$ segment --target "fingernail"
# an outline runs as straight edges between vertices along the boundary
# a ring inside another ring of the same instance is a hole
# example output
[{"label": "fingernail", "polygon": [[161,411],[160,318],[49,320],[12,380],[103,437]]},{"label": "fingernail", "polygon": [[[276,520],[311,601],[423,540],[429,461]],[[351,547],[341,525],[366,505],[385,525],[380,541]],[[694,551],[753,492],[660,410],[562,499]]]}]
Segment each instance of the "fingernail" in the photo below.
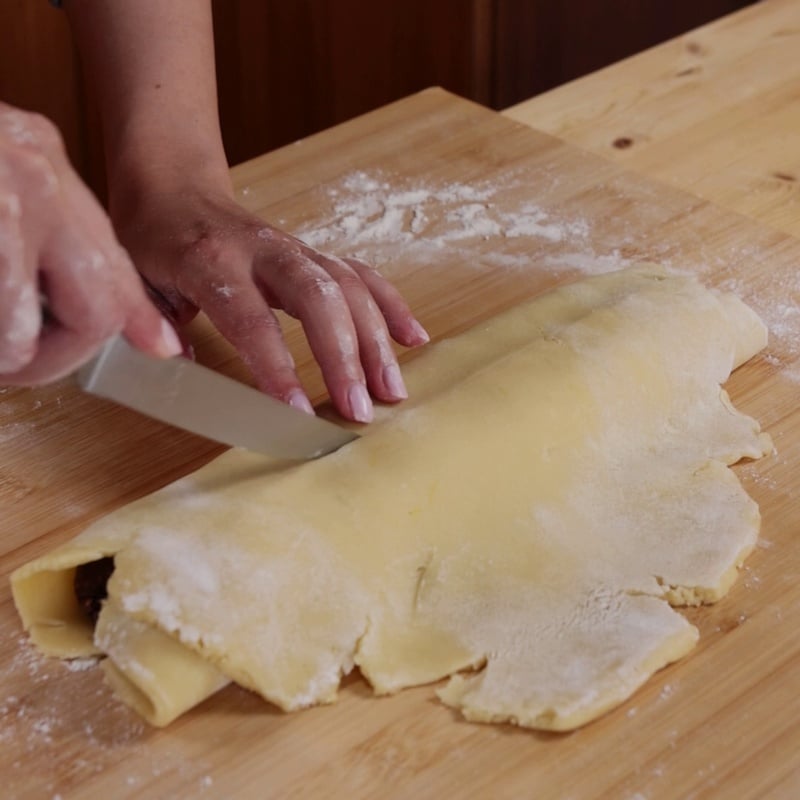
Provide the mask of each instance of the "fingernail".
[{"label": "fingernail", "polygon": [[357,421],[365,423],[373,421],[373,408],[371,400],[365,386],[360,383],[355,383],[348,389],[348,400],[350,407],[352,418]]},{"label": "fingernail", "polygon": [[293,389],[288,396],[288,403],[295,408],[313,416],[316,414],[313,407],[305,393],[299,389]]},{"label": "fingernail", "polygon": [[394,363],[384,367],[382,373],[383,381],[390,394],[398,400],[408,398],[408,393],[401,374],[398,364]]},{"label": "fingernail", "polygon": [[170,323],[165,319],[161,319],[161,352],[164,357],[167,357],[179,355],[183,350],[182,344],[176,332]]},{"label": "fingernail", "polygon": [[421,345],[430,341],[430,337],[428,333],[425,329],[417,320],[412,320],[412,330]]}]

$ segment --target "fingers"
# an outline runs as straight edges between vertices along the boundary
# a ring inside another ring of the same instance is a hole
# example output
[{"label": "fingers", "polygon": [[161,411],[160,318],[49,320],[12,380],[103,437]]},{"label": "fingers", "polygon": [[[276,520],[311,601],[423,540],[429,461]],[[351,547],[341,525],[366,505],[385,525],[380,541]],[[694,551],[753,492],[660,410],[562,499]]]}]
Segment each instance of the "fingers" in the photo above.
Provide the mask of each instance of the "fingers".
[{"label": "fingers", "polygon": [[[39,292],[29,285],[28,304],[24,305],[19,301],[14,313],[26,327],[35,331],[32,354],[10,374],[3,376],[3,381],[10,384],[32,385],[58,379],[70,373],[91,357],[108,338],[122,331],[134,345],[156,356],[165,357],[179,353],[182,349],[175,332],[148,301],[138,278],[120,248],[111,258],[69,227],[64,227],[40,253]],[[39,330],[41,322],[41,290],[50,321]]]},{"label": "fingers", "polygon": [[204,310],[206,314],[219,331],[234,347],[248,366],[261,390],[308,413],[313,414],[313,408],[296,374],[293,360],[285,343],[279,322],[248,275],[235,280],[231,277],[223,284],[194,278],[184,290],[191,300]]},{"label": "fingers", "polygon": [[289,253],[278,262],[280,270],[276,271],[276,262],[271,259],[261,259],[255,264],[257,284],[265,294],[274,296],[282,307],[301,321],[311,349],[321,369],[333,403],[344,416],[357,422],[370,422],[373,417],[373,408],[360,355],[358,330],[350,309],[344,288],[322,266],[298,251]]},{"label": "fingers", "polygon": [[376,270],[361,260],[352,258],[344,258],[344,262],[353,269],[372,295],[385,320],[392,338],[401,344],[408,347],[420,346],[430,341],[428,333],[416,318],[398,290]]},{"label": "fingers", "polygon": [[91,356],[108,337],[123,330],[135,345],[155,355],[168,356],[180,350],[174,333],[148,301],[132,263],[118,243],[106,214],[69,165],[58,130],[45,118],[0,105],[0,174],[4,177],[0,193],[0,381],[9,384],[37,384],[62,377]]},{"label": "fingers", "polygon": [[[33,359],[37,351],[37,344],[42,322],[42,317],[38,297],[38,293],[33,285],[27,282],[10,286],[3,293],[3,298],[0,307],[3,323],[0,333],[0,376],[13,375],[25,369]],[[3,256],[0,254],[0,270],[3,270]]]},{"label": "fingers", "polygon": [[341,259],[317,254],[317,261],[339,287],[353,322],[359,345],[358,354],[366,376],[368,387],[374,396],[385,402],[394,402],[407,398],[408,394],[391,343],[387,323],[372,292],[351,266]]},{"label": "fingers", "polygon": [[26,252],[19,224],[20,210],[18,201],[14,202],[12,198],[0,199],[0,374],[15,373],[27,365],[35,355],[41,322],[37,289],[32,277],[32,271],[26,265]]},{"label": "fingers", "polygon": [[[51,246],[52,260],[51,271],[64,277],[62,285],[68,303],[70,297],[81,298],[84,294],[77,282],[83,281],[86,287],[96,287],[108,306],[99,309],[101,297],[89,298],[88,319],[82,324],[75,317],[76,309],[64,309],[73,320],[68,327],[90,329],[96,325],[104,334],[103,339],[121,330],[134,347],[157,357],[168,357],[180,353],[183,347],[173,327],[158,311],[148,296],[146,289],[127,253],[118,243],[109,220],[91,193],[70,169],[62,178],[62,185],[72,198],[70,213],[73,218],[70,225],[65,225],[56,237],[56,244]],[[75,235],[70,236],[70,230],[83,231],[83,241],[75,245]],[[70,257],[65,261],[64,254],[69,253]]]},{"label": "fingers", "polygon": [[141,297],[132,297],[128,309],[128,314],[122,332],[132,345],[143,351],[160,358],[166,358],[182,354],[191,355],[190,348],[182,339],[171,323],[156,310],[143,293]]},{"label": "fingers", "polygon": [[391,342],[392,330],[399,341],[412,346],[427,341],[427,336],[398,293],[386,281],[361,262],[352,265],[340,259],[313,252],[278,231],[267,241],[262,236],[254,252],[221,243],[204,243],[192,252],[197,260],[194,269],[184,271],[185,281],[180,287],[182,295],[202,308],[251,369],[259,388],[304,410],[312,410],[296,373],[277,319],[268,306],[282,308],[301,322],[312,352],[319,365],[334,405],[345,418],[360,422],[372,421],[374,413],[371,395],[385,402],[396,402],[408,396]]}]

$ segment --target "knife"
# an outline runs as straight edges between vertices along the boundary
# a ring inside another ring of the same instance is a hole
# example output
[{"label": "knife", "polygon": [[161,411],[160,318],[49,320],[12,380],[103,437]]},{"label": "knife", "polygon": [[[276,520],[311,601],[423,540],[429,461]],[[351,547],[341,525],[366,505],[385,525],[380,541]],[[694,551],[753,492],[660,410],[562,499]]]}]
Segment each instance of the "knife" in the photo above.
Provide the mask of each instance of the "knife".
[{"label": "knife", "polygon": [[147,355],[131,345],[119,334],[107,342],[95,358],[77,371],[77,384],[88,393],[108,399],[161,421],[224,444],[283,459],[313,459],[333,451],[358,438],[358,434],[321,418],[313,416],[180,356],[162,359]]}]

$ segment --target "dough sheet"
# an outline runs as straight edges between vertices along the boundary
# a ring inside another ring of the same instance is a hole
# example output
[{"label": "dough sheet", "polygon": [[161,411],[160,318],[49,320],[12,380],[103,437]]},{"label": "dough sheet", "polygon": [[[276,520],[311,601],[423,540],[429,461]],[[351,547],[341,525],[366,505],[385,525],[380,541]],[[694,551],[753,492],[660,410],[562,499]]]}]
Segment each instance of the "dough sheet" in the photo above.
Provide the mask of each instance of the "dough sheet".
[{"label": "dough sheet", "polygon": [[[437,696],[469,719],[563,731],[584,724],[628,698],[653,672],[691,651],[698,631],[670,606],[713,602],[725,594],[758,537],[759,511],[727,465],[771,452],[771,443],[754,420],[736,411],[721,386],[733,369],[766,346],[766,329],[754,313],[735,297],[706,290],[694,279],[645,265],[566,286],[512,309],[455,338],[431,346],[404,367],[412,400],[383,410],[359,440],[317,461],[298,464],[272,462],[243,450],[230,450],[204,468],[97,521],[75,540],[19,569],[12,577],[14,598],[26,629],[42,652],[68,658],[102,654],[105,673],[120,697],[155,725],[165,725],[232,680],[288,711],[335,700],[341,678],[356,666],[379,695],[446,679]],[[114,569],[96,626],[81,612],[73,587],[76,567],[113,555]]]}]

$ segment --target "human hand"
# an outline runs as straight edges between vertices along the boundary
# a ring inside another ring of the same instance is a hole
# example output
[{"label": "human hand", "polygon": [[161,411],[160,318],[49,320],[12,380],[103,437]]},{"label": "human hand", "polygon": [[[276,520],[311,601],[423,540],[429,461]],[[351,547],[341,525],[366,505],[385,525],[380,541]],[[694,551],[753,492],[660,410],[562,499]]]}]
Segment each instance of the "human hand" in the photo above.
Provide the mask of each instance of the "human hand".
[{"label": "human hand", "polygon": [[226,192],[189,191],[145,192],[132,208],[111,202],[117,230],[149,284],[164,298],[177,322],[186,323],[201,308],[248,365],[260,389],[309,413],[314,412],[299,380],[273,309],[281,309],[300,320],[334,403],[343,416],[363,423],[373,419],[372,396],[391,403],[407,396],[390,338],[408,347],[425,343],[429,338],[394,287],[369,266],[357,260],[324,255],[240,208]]},{"label": "human hand", "polygon": [[132,344],[146,352],[165,357],[180,352],[180,345],[172,328],[149,301],[129,257],[117,241],[106,214],[69,164],[59,133],[47,119],[0,103],[0,385],[29,385],[58,379],[89,358],[107,338],[122,331]]}]

